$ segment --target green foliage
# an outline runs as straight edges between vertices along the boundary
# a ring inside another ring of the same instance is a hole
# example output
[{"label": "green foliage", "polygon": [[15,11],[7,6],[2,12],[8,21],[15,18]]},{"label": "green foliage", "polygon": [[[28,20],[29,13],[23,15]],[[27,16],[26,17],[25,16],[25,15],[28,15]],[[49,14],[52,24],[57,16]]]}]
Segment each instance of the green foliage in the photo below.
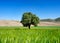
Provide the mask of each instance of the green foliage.
[{"label": "green foliage", "polygon": [[31,23],[31,13],[24,13],[21,21],[22,21],[22,25],[23,24]]},{"label": "green foliage", "polygon": [[23,26],[30,26],[32,23],[34,26],[38,26],[37,25],[39,22],[39,18],[35,15],[30,12],[26,12],[28,13],[24,13],[22,17],[21,24],[22,22]]},{"label": "green foliage", "polygon": [[32,18],[31,24],[33,24],[34,26],[38,26],[37,25],[40,21],[38,17],[35,16],[37,15],[33,15]]},{"label": "green foliage", "polygon": [[31,27],[31,29],[30,30],[26,28],[22,27],[0,27],[0,43],[60,43],[60,26],[42,26],[38,27]]}]

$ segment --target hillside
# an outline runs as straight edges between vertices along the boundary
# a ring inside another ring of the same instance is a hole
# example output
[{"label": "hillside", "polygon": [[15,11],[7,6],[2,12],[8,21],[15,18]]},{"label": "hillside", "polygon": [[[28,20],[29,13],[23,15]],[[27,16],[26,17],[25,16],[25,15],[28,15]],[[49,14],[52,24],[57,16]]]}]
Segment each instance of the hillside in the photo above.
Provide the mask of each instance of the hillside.
[{"label": "hillside", "polygon": [[[11,20],[0,20],[0,26],[22,26],[22,25],[19,21]],[[42,22],[42,21],[37,25],[42,26],[60,26],[60,22]]]}]

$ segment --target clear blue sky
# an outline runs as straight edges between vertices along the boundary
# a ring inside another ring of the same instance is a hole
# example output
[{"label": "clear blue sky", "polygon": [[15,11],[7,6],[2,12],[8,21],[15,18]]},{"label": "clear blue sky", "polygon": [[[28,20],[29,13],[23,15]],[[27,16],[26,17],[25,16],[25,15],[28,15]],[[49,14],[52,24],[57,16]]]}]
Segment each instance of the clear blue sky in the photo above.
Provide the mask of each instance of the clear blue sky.
[{"label": "clear blue sky", "polygon": [[53,19],[59,17],[60,17],[60,1],[58,0],[0,0],[0,20],[21,20],[22,14],[25,12],[32,12],[32,13],[37,15],[40,19],[52,18]]}]

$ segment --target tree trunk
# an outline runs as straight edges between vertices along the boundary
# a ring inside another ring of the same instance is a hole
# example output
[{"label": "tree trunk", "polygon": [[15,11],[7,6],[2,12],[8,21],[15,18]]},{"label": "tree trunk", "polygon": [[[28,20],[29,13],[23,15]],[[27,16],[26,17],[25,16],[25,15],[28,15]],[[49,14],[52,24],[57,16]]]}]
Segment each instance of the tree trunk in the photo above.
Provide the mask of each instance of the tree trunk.
[{"label": "tree trunk", "polygon": [[30,23],[28,26],[29,30],[30,28]]}]

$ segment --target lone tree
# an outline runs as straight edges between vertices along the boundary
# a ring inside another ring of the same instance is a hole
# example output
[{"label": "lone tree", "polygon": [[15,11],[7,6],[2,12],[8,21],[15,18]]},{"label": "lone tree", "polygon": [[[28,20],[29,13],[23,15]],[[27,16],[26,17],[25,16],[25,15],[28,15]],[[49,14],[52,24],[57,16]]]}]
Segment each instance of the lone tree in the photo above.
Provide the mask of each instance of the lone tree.
[{"label": "lone tree", "polygon": [[24,27],[28,27],[30,29],[31,24],[32,25],[37,26],[37,25],[39,22],[39,18],[35,15],[30,12],[27,12],[23,14],[21,22],[22,23]]}]

